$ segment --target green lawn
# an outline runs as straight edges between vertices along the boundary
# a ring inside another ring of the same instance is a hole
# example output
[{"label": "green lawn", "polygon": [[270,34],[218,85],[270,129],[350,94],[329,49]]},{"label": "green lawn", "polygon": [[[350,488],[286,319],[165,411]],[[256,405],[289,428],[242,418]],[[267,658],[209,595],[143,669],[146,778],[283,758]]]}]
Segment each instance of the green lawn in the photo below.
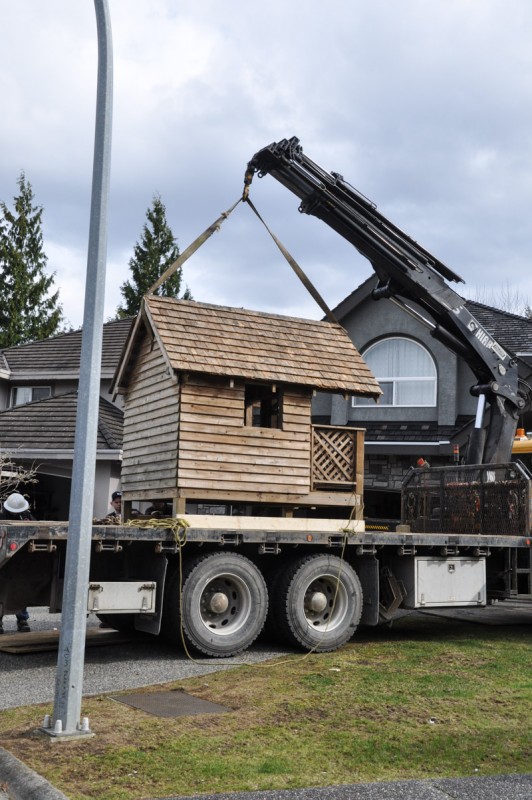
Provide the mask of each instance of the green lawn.
[{"label": "green lawn", "polygon": [[96,737],[70,743],[30,735],[51,707],[32,707],[3,712],[0,724],[1,744],[75,800],[136,800],[154,796],[288,788],[386,780],[528,772],[532,761],[532,684],[530,674],[530,628],[483,626],[415,615],[401,620],[391,628],[361,630],[350,644],[334,654],[289,656],[263,665],[247,666],[146,690],[179,689],[230,708],[230,713],[161,719],[101,696],[86,699],[82,713],[88,716]]}]

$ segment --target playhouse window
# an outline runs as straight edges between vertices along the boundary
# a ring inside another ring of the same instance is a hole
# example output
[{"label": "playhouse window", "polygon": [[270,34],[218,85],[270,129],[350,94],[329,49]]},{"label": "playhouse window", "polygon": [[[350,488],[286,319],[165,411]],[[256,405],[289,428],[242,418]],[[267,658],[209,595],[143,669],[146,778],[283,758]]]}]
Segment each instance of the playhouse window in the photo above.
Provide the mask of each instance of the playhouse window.
[{"label": "playhouse window", "polygon": [[271,386],[249,384],[245,386],[245,405],[244,424],[248,426],[268,428],[282,428],[282,392]]}]

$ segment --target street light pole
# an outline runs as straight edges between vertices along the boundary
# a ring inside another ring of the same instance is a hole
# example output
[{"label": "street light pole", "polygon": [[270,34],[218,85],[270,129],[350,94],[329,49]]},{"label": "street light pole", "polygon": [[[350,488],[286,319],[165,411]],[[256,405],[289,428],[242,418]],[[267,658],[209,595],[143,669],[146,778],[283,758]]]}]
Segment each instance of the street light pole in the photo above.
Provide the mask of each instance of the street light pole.
[{"label": "street light pole", "polygon": [[107,242],[107,211],[109,187],[112,118],[112,38],[107,0],[94,0],[98,38],[98,71],[93,175],[84,312],[74,455],[62,609],[62,619],[56,678],[54,714],[50,726],[42,729],[54,736],[79,736],[91,733],[87,719],[80,721],[82,693],[94,493],[101,363]]}]

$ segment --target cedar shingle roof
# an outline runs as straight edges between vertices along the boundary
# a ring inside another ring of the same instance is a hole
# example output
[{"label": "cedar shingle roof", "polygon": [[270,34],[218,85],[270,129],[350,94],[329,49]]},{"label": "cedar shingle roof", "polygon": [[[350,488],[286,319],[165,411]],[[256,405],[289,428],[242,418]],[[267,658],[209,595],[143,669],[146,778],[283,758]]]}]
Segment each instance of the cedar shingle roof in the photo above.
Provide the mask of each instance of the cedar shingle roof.
[{"label": "cedar shingle roof", "polygon": [[[0,412],[0,449],[5,450],[15,455],[18,450],[54,450],[59,449],[70,450],[74,449],[77,405],[77,391],[22,405]],[[121,450],[122,438],[123,412],[108,401],[100,396],[99,403],[97,450]]]},{"label": "cedar shingle roof", "polygon": [[302,319],[162,297],[152,296],[145,297],[145,311],[174,370],[310,386],[321,390],[373,396],[381,395],[381,391],[377,382],[343,328],[328,322]]},{"label": "cedar shingle roof", "polygon": [[[18,373],[31,373],[37,378],[40,373],[59,377],[61,372],[79,373],[82,333],[82,329],[49,338],[4,349],[1,353],[11,372],[11,379],[16,378]],[[104,324],[102,346],[102,375],[112,376],[133,322],[132,317]]]}]

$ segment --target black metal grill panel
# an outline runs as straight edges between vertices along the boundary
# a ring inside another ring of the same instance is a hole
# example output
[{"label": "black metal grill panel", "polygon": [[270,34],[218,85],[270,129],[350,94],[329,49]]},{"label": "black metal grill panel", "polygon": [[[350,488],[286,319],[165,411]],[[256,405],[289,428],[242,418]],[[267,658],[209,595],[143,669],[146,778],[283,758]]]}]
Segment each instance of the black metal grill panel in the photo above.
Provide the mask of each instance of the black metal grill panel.
[{"label": "black metal grill panel", "polygon": [[514,463],[499,465],[477,465],[422,469],[412,469],[405,478],[402,493],[402,522],[411,526],[412,532],[470,534],[526,536],[530,531],[530,476],[522,465]]}]

